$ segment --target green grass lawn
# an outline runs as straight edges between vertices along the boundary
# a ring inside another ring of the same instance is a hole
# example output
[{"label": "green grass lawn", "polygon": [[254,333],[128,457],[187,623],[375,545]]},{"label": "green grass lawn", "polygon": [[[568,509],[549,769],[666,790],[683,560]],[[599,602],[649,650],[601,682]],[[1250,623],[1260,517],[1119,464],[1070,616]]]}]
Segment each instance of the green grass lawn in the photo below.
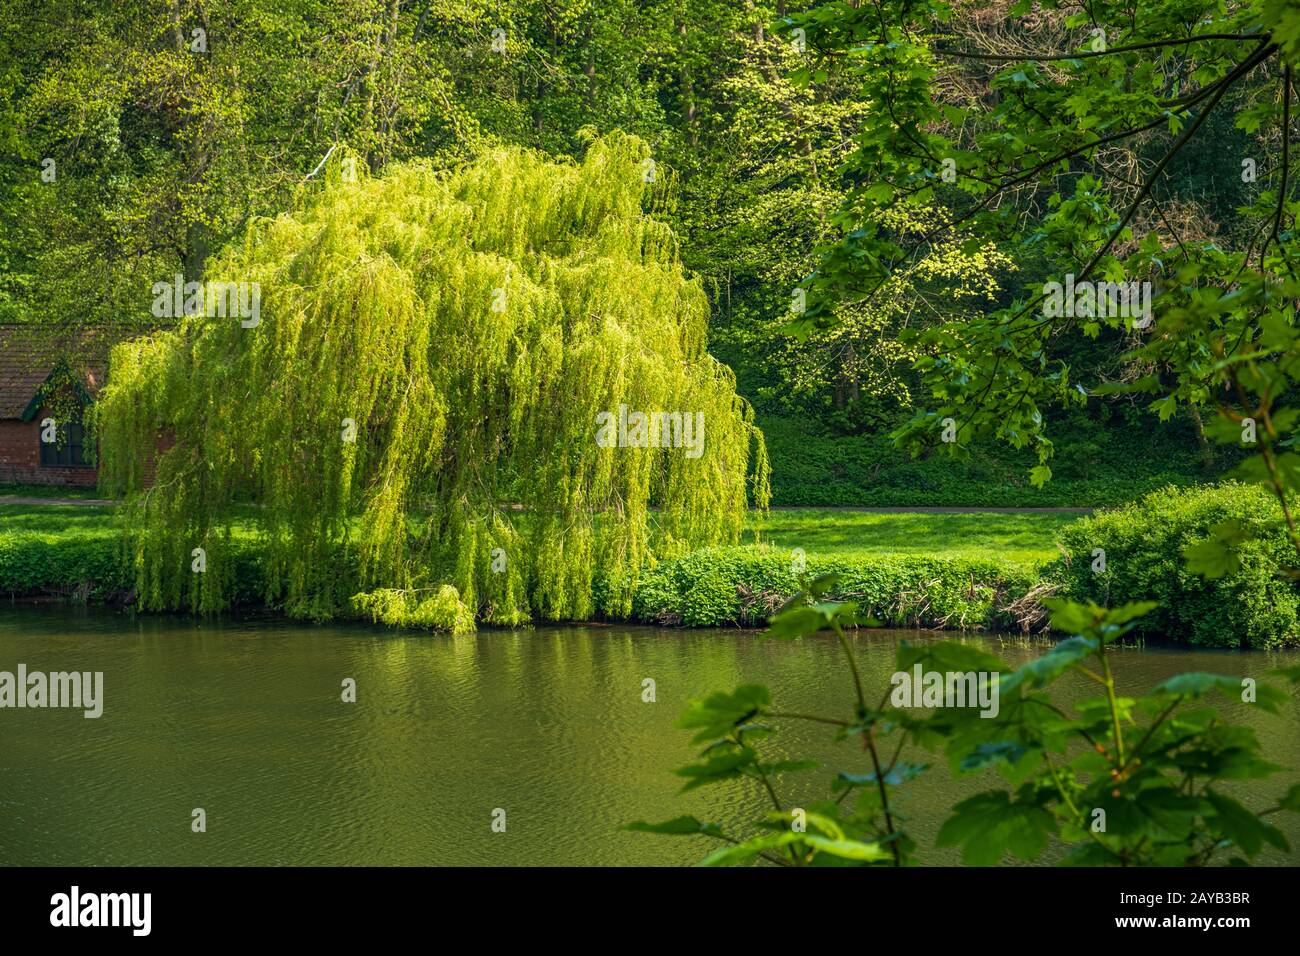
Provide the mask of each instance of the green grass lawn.
[{"label": "green grass lawn", "polygon": [[63,532],[94,533],[113,529],[112,506],[26,504],[18,505],[0,504],[0,534],[24,532],[32,532],[46,534],[58,534]]},{"label": "green grass lawn", "polygon": [[[1017,562],[1034,563],[1055,558],[1059,553],[1054,540],[1057,531],[1081,515],[1044,512],[1022,513],[923,514],[913,513],[888,514],[816,509],[798,509],[771,512],[761,526],[762,540],[782,548],[802,547],[808,555],[844,555],[895,554],[956,557],[999,558]],[[746,543],[754,541],[758,522],[745,536]]]},{"label": "green grass lawn", "polygon": [[[911,513],[888,514],[819,509],[800,509],[771,512],[764,521],[755,520],[745,536],[744,543],[752,543],[760,529],[763,540],[781,548],[801,547],[810,555],[894,554],[999,558],[1020,562],[1049,560],[1058,554],[1054,540],[1056,532],[1079,515],[1044,512],[1022,513],[925,514]],[[110,507],[61,505],[0,505],[0,533],[35,532],[47,534],[72,533],[114,533]]]}]

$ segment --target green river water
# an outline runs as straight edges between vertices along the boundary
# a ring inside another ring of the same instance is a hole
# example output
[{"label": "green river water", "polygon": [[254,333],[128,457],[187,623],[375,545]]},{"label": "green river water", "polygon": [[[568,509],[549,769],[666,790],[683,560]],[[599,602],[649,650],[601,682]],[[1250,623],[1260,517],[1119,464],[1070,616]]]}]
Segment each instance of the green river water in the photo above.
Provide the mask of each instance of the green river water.
[{"label": "green river water", "polygon": [[[552,627],[452,637],[353,626],[304,626],[267,618],[204,622],[69,607],[6,607],[0,611],[0,671],[102,671],[105,709],[98,720],[70,710],[0,709],[0,865],[534,865],[686,864],[715,847],[709,840],[628,833],[620,826],[636,819],[656,821],[688,813],[731,826],[767,810],[766,798],[744,781],[678,795],[681,780],[670,772],[693,757],[688,734],[672,726],[688,699],[746,682],[767,683],[781,709],[843,716],[852,708],[849,676],[835,642],[814,637],[789,644],[735,631],[688,631],[618,626]],[[1156,649],[1124,649],[1117,668],[1122,690],[1136,692],[1174,673],[1197,669],[1259,678],[1298,655]],[[987,785],[989,778],[951,779],[941,755],[931,755],[932,769],[897,794],[926,863],[957,863],[955,851],[933,849],[938,828],[952,804]],[[834,743],[831,727],[785,725],[774,742],[786,753],[817,758],[823,769],[789,778],[787,806],[825,797],[834,772],[867,770],[860,745]],[[1242,703],[1222,703],[1223,712],[1256,728],[1270,760],[1300,769],[1300,711],[1295,700],[1278,717]],[[866,685],[887,687],[898,640],[939,640],[938,635],[866,630],[854,638]],[[1300,776],[1292,772],[1232,788],[1251,807],[1268,803]],[[1013,665],[1045,650],[984,638]],[[1300,815],[1271,817],[1300,851]],[[1058,704],[1094,693],[1069,678],[1060,685]],[[340,701],[344,678],[356,680],[357,703]],[[207,832],[191,832],[192,809],[206,811]],[[1260,863],[1294,863],[1297,857],[1271,851]],[[655,680],[657,701],[641,701],[645,678]],[[506,832],[492,832],[496,808],[506,810]]]}]

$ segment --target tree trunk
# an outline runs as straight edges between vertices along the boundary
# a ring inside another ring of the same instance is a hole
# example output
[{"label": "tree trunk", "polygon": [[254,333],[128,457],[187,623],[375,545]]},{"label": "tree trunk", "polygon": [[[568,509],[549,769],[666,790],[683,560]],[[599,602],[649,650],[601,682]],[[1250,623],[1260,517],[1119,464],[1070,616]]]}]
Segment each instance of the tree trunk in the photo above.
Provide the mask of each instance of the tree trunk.
[{"label": "tree trunk", "polygon": [[687,25],[683,23],[679,25],[678,32],[683,41],[680,50],[683,62],[679,75],[684,105],[684,123],[687,133],[687,140],[692,147],[698,145],[698,131],[696,127],[697,111],[693,78],[686,49]]}]

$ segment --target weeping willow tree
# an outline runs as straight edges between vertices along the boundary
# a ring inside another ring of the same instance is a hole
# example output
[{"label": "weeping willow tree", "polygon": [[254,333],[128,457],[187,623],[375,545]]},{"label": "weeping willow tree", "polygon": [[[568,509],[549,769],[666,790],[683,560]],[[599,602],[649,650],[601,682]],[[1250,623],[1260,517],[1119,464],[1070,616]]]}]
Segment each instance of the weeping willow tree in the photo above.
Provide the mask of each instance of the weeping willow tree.
[{"label": "weeping willow tree", "polygon": [[[464,628],[479,620],[495,623],[627,615],[637,576],[655,561],[693,547],[737,540],[750,502],[767,506],[767,465],[762,438],[729,370],[706,353],[707,299],[697,280],[683,274],[675,235],[653,214],[665,195],[642,140],[613,134],[591,143],[582,164],[558,163],[531,151],[499,148],[453,171],[414,163],[347,183],[336,164],[291,215],[256,223],[210,266],[207,300],[187,298],[175,328],[117,346],[96,412],[104,485],[119,494],[142,607],[207,612],[228,606],[234,594],[250,594],[295,616],[325,618],[351,606],[392,622]],[[261,296],[255,319],[213,307],[213,280],[246,284]],[[153,483],[144,479],[161,435],[175,439],[157,458]]]}]

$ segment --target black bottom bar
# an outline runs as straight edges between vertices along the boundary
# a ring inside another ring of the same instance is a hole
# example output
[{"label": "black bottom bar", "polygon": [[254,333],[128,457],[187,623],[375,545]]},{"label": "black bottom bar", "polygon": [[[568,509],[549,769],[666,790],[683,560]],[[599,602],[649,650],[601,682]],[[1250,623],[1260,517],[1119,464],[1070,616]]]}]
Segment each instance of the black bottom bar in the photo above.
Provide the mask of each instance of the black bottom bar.
[{"label": "black bottom bar", "polygon": [[1132,936],[1151,941],[1192,937],[1229,941],[1260,930],[1276,934],[1295,927],[1297,869],[1123,870],[926,868],[909,870],[729,871],[630,869],[0,869],[0,905],[6,942],[39,936],[50,942],[74,937],[78,946],[146,941],[218,943],[270,940],[373,943],[397,933],[421,934],[456,927],[485,941],[514,937],[619,940],[618,924],[634,937],[661,935],[664,945],[686,945],[673,929],[705,923],[728,935],[806,934],[815,926],[859,934],[861,940],[989,942],[1047,930],[1071,941]]}]

